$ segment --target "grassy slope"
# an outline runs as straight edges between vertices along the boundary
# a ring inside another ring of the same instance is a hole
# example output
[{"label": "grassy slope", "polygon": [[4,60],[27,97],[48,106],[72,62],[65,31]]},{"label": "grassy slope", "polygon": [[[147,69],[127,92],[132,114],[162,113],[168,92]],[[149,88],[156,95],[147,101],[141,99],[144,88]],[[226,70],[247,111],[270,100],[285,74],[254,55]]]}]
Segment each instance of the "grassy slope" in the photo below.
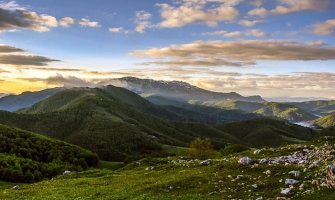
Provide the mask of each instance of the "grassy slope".
[{"label": "grassy slope", "polygon": [[[292,177],[287,173],[293,170],[299,170],[303,173],[296,179],[301,182],[305,182],[306,189],[315,189],[314,193],[304,196],[296,196],[292,199],[318,199],[330,200],[335,198],[334,192],[323,187],[318,191],[316,186],[309,184],[304,177],[313,176],[317,173],[323,175],[323,171],[330,161],[324,161],[311,171],[303,172],[303,167],[296,165],[287,165],[283,164],[275,165],[260,165],[253,167],[239,165],[237,161],[239,157],[247,155],[255,159],[290,155],[300,148],[311,148],[310,144],[304,145],[295,145],[273,149],[265,149],[258,155],[253,155],[252,150],[236,154],[233,154],[223,159],[218,159],[208,166],[203,166],[199,165],[199,161],[193,161],[188,163],[182,162],[177,158],[157,159],[146,159],[136,162],[116,171],[102,170],[94,170],[68,176],[61,176],[49,181],[45,181],[31,185],[21,185],[22,189],[18,190],[5,189],[3,188],[10,188],[13,184],[5,183],[0,184],[0,188],[4,189],[0,193],[0,199],[103,199],[135,199],[140,200],[167,199],[214,199],[255,199],[261,196],[266,199],[279,197],[280,189],[286,186],[278,180]],[[245,175],[243,179],[234,182],[229,176],[235,177],[241,174]],[[325,144],[321,142],[312,144],[316,146],[322,146]],[[272,172],[270,176],[265,175],[266,169]],[[257,184],[258,188],[253,188],[251,184]],[[296,194],[298,189],[294,189]]]},{"label": "grassy slope", "polygon": [[331,115],[326,116],[318,119],[314,121],[315,124],[321,127],[327,128],[330,127],[334,127],[335,125],[335,114],[331,114]]},{"label": "grassy slope", "polygon": [[307,111],[315,114],[324,116],[332,113],[335,112],[335,101],[333,100],[328,101],[324,100],[319,100],[321,101],[313,101],[293,103],[288,103],[290,104],[303,109]]}]

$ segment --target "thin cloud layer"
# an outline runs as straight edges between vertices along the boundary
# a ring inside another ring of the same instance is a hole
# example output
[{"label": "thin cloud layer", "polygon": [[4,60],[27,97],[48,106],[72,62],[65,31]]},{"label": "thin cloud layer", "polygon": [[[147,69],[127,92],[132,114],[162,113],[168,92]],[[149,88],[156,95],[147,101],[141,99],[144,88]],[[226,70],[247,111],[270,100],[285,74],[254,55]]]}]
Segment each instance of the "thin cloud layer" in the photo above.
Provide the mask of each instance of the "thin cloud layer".
[{"label": "thin cloud layer", "polygon": [[313,32],[318,35],[325,35],[334,34],[335,32],[335,19],[329,19],[322,23],[315,24],[313,27]]},{"label": "thin cloud layer", "polygon": [[[259,60],[279,60],[283,61],[302,60],[306,61],[311,60],[330,60],[335,59],[335,47],[328,47],[318,43],[314,43],[308,44],[290,41],[277,41],[273,40],[263,41],[252,40],[230,41],[218,41],[196,41],[190,44],[174,45],[162,48],[153,48],[146,50],[140,50],[131,52],[131,55],[139,57],[155,59],[159,61],[169,61],[175,63],[181,59],[184,60],[189,60],[191,65],[193,60],[201,60],[205,61],[209,59],[228,60],[231,62],[254,63]],[[221,63],[215,63],[213,66],[219,65]]]}]

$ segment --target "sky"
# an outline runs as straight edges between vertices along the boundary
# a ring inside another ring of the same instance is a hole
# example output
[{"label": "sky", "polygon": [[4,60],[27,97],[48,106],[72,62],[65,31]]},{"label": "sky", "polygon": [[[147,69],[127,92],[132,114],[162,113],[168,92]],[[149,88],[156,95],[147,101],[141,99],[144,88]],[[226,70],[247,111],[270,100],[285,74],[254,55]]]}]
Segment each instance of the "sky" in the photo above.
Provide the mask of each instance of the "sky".
[{"label": "sky", "polygon": [[236,92],[246,95],[261,95],[265,97],[319,97],[335,99],[335,2],[331,0],[167,0],[72,0],[65,1],[52,0],[19,0],[15,1],[0,1],[0,93],[18,93],[29,90],[34,91],[52,87],[63,86],[68,87],[85,86],[94,87],[113,78],[128,76],[161,80],[175,80],[184,81],[206,89],[222,92]]}]

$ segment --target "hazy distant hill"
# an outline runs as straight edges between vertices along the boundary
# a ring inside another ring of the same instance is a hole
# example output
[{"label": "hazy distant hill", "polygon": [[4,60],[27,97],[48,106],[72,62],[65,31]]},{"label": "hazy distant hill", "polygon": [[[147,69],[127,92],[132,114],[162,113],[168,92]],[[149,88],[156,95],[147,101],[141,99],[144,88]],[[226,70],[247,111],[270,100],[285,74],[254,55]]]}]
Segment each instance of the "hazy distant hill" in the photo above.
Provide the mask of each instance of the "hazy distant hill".
[{"label": "hazy distant hill", "polygon": [[116,79],[112,80],[112,84],[117,86],[126,88],[139,94],[144,95],[155,95],[177,100],[179,101],[198,100],[202,101],[221,100],[234,100],[254,102],[265,102],[260,96],[255,96],[245,97],[239,94],[234,92],[228,93],[222,93],[209,91],[189,84],[184,82],[176,81],[158,81],[150,79],[141,79],[133,77],[123,77],[125,78]]},{"label": "hazy distant hill", "polygon": [[290,104],[303,109],[310,112],[315,114],[318,115],[324,116],[335,112],[335,100],[328,100],[330,101],[324,100],[320,100],[318,101],[311,101],[296,103],[288,103]]},{"label": "hazy distant hill", "polygon": [[15,111],[24,108],[29,107],[42,100],[43,100],[52,95],[65,89],[61,88],[51,88],[53,89],[48,89],[40,91],[34,92],[25,92],[21,94],[17,95],[10,95],[0,98],[0,110],[11,111]]},{"label": "hazy distant hill", "polygon": [[223,109],[234,110],[240,110],[251,113],[254,113],[269,117],[276,117],[278,118],[296,122],[303,121],[309,121],[313,120],[317,118],[316,116],[302,109],[289,104],[269,102],[259,103],[255,102],[233,101],[207,101],[203,102],[199,101],[189,101],[190,104],[200,105],[219,108]]}]

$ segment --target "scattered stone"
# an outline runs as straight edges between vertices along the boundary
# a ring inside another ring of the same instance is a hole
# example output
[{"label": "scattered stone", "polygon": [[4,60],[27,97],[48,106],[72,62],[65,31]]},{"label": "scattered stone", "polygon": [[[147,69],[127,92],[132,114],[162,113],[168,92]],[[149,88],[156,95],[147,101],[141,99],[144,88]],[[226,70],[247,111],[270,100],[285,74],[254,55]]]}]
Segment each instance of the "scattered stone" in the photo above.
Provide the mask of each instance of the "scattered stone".
[{"label": "scattered stone", "polygon": [[257,155],[260,154],[262,150],[258,149],[253,152],[256,156]]},{"label": "scattered stone", "polygon": [[271,175],[271,171],[269,170],[268,170],[264,172],[266,175]]},{"label": "scattered stone", "polygon": [[268,162],[268,160],[266,159],[261,159],[259,162],[259,164],[267,164]]},{"label": "scattered stone", "polygon": [[258,187],[258,185],[256,184],[252,184],[254,185],[250,185],[254,188],[257,189]]},{"label": "scattered stone", "polygon": [[294,179],[286,179],[285,182],[286,185],[293,185],[299,182],[300,181],[298,181]]},{"label": "scattered stone", "polygon": [[288,173],[294,175],[294,177],[299,177],[300,175],[300,171],[292,171]]},{"label": "scattered stone", "polygon": [[292,193],[292,189],[290,188],[285,188],[281,190],[281,195],[286,196],[290,195]]},{"label": "scattered stone", "polygon": [[67,170],[66,169],[63,173],[63,175],[70,175],[71,173],[71,171]]},{"label": "scattered stone", "polygon": [[257,200],[263,200],[263,197],[259,197],[257,198],[255,199]]},{"label": "scattered stone", "polygon": [[238,162],[239,164],[246,165],[251,165],[253,161],[250,157],[242,157]]},{"label": "scattered stone", "polygon": [[19,190],[20,188],[20,186],[18,185],[16,185],[11,188],[14,190]]},{"label": "scattered stone", "polygon": [[330,165],[328,168],[326,180],[327,184],[327,187],[332,188],[334,188],[335,190],[335,165]]},{"label": "scattered stone", "polygon": [[198,164],[202,165],[207,166],[205,165],[210,165],[212,161],[211,159],[207,159],[207,160],[202,161]]}]

